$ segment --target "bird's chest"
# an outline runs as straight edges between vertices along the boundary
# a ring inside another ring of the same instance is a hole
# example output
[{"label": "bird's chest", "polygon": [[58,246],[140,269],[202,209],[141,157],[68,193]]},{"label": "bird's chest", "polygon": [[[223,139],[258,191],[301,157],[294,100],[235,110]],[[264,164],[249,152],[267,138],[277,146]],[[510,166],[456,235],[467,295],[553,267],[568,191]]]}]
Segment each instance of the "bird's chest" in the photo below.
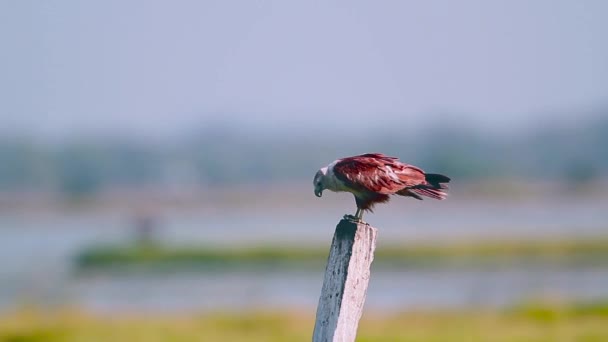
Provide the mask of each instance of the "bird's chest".
[{"label": "bird's chest", "polygon": [[350,192],[356,194],[356,190],[347,186],[345,183],[334,177],[333,177],[331,181],[328,185],[327,188],[332,191],[337,192]]}]

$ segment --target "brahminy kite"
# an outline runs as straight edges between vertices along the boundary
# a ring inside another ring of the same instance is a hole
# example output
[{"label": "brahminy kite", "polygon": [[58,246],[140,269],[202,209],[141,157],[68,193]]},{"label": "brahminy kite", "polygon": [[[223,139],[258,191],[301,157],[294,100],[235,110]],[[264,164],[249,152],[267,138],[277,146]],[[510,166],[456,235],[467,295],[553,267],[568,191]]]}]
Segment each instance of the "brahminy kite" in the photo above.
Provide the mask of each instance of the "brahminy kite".
[{"label": "brahminy kite", "polygon": [[446,198],[450,178],[440,174],[426,173],[418,167],[400,162],[397,158],[378,153],[369,153],[360,155],[339,159],[320,169],[316,174],[313,181],[315,195],[321,198],[323,190],[327,189],[336,192],[349,192],[354,194],[357,210],[354,216],[346,215],[348,217],[362,222],[363,214],[366,210],[372,212],[375,204],[389,201],[391,195],[407,196],[422,200],[422,196],[442,200]]}]

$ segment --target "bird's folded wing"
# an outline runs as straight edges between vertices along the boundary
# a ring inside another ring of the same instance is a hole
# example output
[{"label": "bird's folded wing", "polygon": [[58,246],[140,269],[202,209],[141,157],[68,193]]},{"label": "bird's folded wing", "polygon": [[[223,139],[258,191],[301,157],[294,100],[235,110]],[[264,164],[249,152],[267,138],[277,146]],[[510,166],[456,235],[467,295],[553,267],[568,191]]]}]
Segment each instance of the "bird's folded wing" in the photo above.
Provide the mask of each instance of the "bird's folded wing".
[{"label": "bird's folded wing", "polygon": [[416,167],[398,162],[396,158],[386,156],[379,154],[367,154],[358,156],[345,158],[336,163],[333,169],[337,178],[355,191],[370,191],[385,194],[392,194],[402,189],[421,184],[425,182],[424,172]]}]

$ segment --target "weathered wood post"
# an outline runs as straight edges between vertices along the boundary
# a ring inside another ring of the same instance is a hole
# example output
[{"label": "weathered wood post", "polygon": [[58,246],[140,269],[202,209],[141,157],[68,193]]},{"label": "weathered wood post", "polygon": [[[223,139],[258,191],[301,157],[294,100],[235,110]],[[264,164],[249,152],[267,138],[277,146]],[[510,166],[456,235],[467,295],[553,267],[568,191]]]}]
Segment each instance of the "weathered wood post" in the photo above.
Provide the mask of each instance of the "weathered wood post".
[{"label": "weathered wood post", "polygon": [[344,218],[339,223],[336,228],[330,249],[322,290],[317,309],[313,338],[313,342],[351,342],[355,341],[358,324],[362,313],[370,276],[370,268],[374,257],[377,229],[365,223],[360,223]]}]

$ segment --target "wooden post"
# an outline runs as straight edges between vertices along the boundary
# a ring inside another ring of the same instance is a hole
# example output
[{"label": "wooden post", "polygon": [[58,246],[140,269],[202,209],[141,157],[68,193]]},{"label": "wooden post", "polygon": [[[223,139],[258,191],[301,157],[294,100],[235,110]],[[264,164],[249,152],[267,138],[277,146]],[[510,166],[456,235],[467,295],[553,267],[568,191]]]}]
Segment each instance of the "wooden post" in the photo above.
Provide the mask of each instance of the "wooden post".
[{"label": "wooden post", "polygon": [[373,260],[376,242],[377,229],[364,223],[358,223],[345,218],[340,221],[336,228],[330,250],[322,290],[317,309],[315,326],[313,336],[313,342],[355,342],[358,323],[362,313],[370,276],[370,267]]}]

